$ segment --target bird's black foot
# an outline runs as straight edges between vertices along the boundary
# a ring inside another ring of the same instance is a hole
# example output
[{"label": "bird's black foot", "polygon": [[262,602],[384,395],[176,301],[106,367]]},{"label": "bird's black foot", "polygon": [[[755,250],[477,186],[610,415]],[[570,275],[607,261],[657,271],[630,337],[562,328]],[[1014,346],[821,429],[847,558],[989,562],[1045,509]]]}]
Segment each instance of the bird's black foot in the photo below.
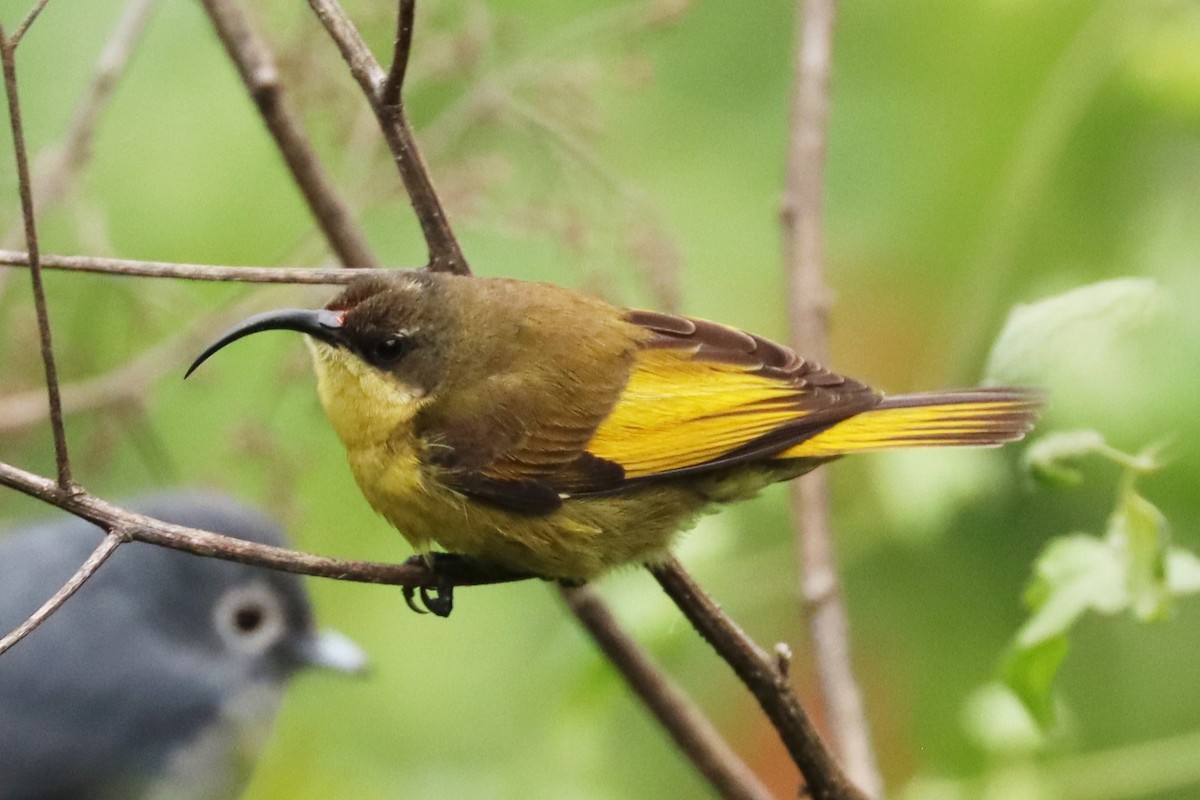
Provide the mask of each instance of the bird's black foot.
[{"label": "bird's black foot", "polygon": [[453,608],[454,587],[460,585],[477,585],[522,580],[533,576],[523,573],[517,573],[475,558],[452,553],[428,553],[409,558],[405,563],[410,566],[419,567],[429,574],[429,580],[421,585],[403,587],[402,592],[408,607],[418,613],[431,613],[440,617],[448,617]]},{"label": "bird's black foot", "polygon": [[[453,609],[453,585],[430,587],[403,587],[403,596],[410,609],[419,614],[432,613],[436,616],[444,618],[448,617]],[[416,599],[419,594],[420,604]]]},{"label": "bird's black foot", "polygon": [[[433,585],[405,586],[402,590],[405,601],[411,610],[420,614],[430,613],[443,618],[448,617],[453,609],[453,593],[454,585],[451,574],[461,557],[440,553],[428,553],[411,557],[406,561],[407,565],[420,567],[432,574],[434,580]],[[419,595],[420,603],[416,602]]]}]

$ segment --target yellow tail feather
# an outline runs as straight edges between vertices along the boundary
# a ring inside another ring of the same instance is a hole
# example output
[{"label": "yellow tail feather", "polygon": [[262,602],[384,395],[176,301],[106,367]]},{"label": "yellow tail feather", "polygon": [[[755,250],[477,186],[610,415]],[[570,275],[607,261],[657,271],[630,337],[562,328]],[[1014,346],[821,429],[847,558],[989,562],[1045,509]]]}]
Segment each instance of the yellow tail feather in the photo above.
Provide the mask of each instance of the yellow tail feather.
[{"label": "yellow tail feather", "polygon": [[879,406],[851,417],[777,454],[775,458],[826,458],[850,453],[927,446],[996,446],[1022,437],[1031,427],[1041,405],[1038,395],[1023,390],[986,388],[950,393],[927,393],[886,398]]}]

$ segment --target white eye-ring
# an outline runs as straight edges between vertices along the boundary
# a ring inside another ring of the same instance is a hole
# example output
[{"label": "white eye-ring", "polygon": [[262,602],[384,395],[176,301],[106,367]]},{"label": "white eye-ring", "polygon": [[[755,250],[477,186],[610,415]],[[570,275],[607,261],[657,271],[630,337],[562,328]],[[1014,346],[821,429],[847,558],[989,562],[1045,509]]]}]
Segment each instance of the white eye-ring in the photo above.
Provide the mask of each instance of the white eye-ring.
[{"label": "white eye-ring", "polygon": [[214,610],[214,624],[223,641],[233,650],[243,653],[257,655],[267,650],[281,639],[285,631],[285,613],[278,597],[264,581],[234,587],[218,600]]}]

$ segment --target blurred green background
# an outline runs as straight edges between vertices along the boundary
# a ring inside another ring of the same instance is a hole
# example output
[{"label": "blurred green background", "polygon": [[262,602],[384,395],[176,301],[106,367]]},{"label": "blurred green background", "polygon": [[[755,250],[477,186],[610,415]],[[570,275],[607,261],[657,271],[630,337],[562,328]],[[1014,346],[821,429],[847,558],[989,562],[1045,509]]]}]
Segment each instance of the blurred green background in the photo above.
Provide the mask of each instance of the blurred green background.
[{"label": "blurred green background", "polygon": [[[1029,352],[1026,374],[1053,392],[1044,430],[1092,427],[1129,451],[1168,439],[1166,466],[1140,487],[1169,517],[1177,544],[1200,549],[1200,451],[1195,397],[1200,396],[1200,3],[994,0],[843,3],[838,16],[826,199],[834,367],[893,392],[980,381],[990,345],[1011,306],[1109,277],[1146,276],[1161,285],[1161,309],[1110,337],[1048,336]],[[408,106],[475,271],[586,287],[625,304],[656,305],[677,273],[682,309],[779,338],[786,337],[778,217],[788,124],[795,8],[791,2],[511,0],[495,2],[421,2]],[[1081,488],[1050,491],[1022,477],[1017,446],[998,451],[865,457],[832,466],[837,531],[857,669],[890,793],[909,798],[1193,798],[1200,794],[1200,608],[1184,600],[1165,623],[1088,617],[1075,633],[1059,684],[1065,723],[1045,744],[1025,745],[981,694],[1026,614],[1020,602],[1033,559],[1053,535],[1104,529],[1117,471],[1088,463]],[[391,588],[312,581],[322,619],[368,649],[375,670],[363,681],[308,675],[295,683],[249,798],[692,798],[708,792],[542,584],[463,590],[451,621],[414,616]],[[224,488],[281,516],[305,550],[392,561],[409,555],[403,541],[362,502],[317,403],[303,350],[294,337],[265,337],[235,348],[184,386],[180,374],[201,341],[246,310],[321,299],[330,292],[51,274],[46,279],[62,378],[69,383],[108,373],[154,347],[164,356],[121,374],[117,403],[69,418],[76,478],[106,499],[182,482]],[[43,251],[224,264],[322,264],[328,256],[282,163],[197,2],[163,0],[99,124],[92,158],[63,201],[40,214]],[[284,83],[385,264],[417,266],[425,255],[419,232],[357,91],[306,6],[275,0],[253,4],[256,19],[281,54]],[[796,583],[785,488],[704,520],[679,546],[684,562],[761,643],[791,642],[800,692],[816,698]],[[628,571],[600,584],[622,619],[698,700],[780,797],[794,796],[796,774],[754,704],[641,571]],[[60,141],[122,2],[49,4],[18,52],[27,137],[35,154]],[[27,279],[0,271],[0,401],[41,385]],[[0,421],[0,459],[52,475],[48,426]],[[389,52],[391,3],[348,3],[379,55]],[[19,220],[12,157],[0,157],[0,235]],[[47,515],[36,503],[3,491],[0,512],[6,520]],[[0,20],[12,26],[29,4],[0,0]]]}]

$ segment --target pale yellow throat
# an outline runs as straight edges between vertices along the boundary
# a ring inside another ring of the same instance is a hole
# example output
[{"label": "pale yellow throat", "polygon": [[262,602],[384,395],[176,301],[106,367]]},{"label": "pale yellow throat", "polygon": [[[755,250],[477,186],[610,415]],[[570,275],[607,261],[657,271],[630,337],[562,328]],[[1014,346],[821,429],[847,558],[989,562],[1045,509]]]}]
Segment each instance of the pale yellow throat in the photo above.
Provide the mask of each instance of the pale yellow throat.
[{"label": "pale yellow throat", "polygon": [[375,369],[350,352],[306,337],[317,378],[318,395],[328,418],[337,434],[347,448],[375,446],[385,443],[403,429],[411,429],[411,422],[425,401],[424,393],[405,386],[390,376]]},{"label": "pale yellow throat", "polygon": [[350,467],[359,486],[368,502],[404,534],[414,546],[421,547],[430,535],[413,524],[421,511],[413,505],[427,495],[421,455],[422,449],[412,425],[413,418],[427,399],[423,393],[404,386],[391,376],[376,370],[348,351],[309,339],[308,343],[316,372],[319,398],[334,430],[345,446]]}]

